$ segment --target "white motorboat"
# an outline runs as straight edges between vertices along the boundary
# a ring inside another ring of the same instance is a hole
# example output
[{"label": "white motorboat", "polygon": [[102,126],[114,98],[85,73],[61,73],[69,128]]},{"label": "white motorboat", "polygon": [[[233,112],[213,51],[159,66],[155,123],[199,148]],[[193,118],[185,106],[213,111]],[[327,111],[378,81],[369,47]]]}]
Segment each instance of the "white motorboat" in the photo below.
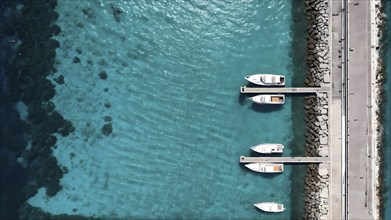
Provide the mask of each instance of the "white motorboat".
[{"label": "white motorboat", "polygon": [[262,94],[264,95],[259,95],[251,97],[249,99],[256,103],[261,104],[284,104],[285,102],[285,95],[281,94],[273,94],[275,95],[269,94]]},{"label": "white motorboat", "polygon": [[283,171],[283,164],[271,163],[250,163],[244,165],[251,170],[256,171],[254,172],[267,173],[282,173]]},{"label": "white motorboat", "polygon": [[251,147],[252,150],[258,153],[265,154],[279,153],[283,153],[284,146],[281,144],[268,143],[264,144],[261,144]]},{"label": "white motorboat", "polygon": [[253,74],[255,75],[246,76],[245,79],[254,84],[260,85],[263,86],[285,86],[285,78],[283,75],[267,74]]},{"label": "white motorboat", "polygon": [[285,209],[283,204],[281,204],[273,202],[261,202],[263,203],[258,203],[254,204],[254,206],[263,211],[268,212],[272,212],[276,213],[279,212],[283,212]]}]

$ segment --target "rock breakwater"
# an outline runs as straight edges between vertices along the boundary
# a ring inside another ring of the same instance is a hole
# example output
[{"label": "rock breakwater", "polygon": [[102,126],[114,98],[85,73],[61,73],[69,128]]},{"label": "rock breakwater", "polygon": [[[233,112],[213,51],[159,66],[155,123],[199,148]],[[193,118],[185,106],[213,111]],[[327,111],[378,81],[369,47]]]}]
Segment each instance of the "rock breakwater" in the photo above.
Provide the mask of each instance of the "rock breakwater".
[{"label": "rock breakwater", "polygon": [[320,87],[322,82],[329,82],[330,69],[329,65],[330,63],[329,40],[329,4],[328,0],[308,0],[305,2],[306,6],[306,15],[308,22],[307,36],[308,48],[308,55],[307,62],[309,69],[305,82],[307,86],[311,86]]},{"label": "rock breakwater", "polygon": [[[305,85],[311,87],[320,87],[325,83],[329,83],[330,69],[329,29],[329,0],[305,0],[306,10],[306,15],[308,22],[307,36],[308,48],[308,55],[307,62],[308,70]],[[315,96],[309,96],[305,98],[305,117],[304,119],[307,124],[306,141],[306,156],[315,157],[328,157],[329,153],[329,98],[327,93],[319,93]],[[329,219],[329,164],[324,164],[316,165],[309,165],[305,177],[305,209],[303,219]]]},{"label": "rock breakwater", "polygon": [[327,93],[321,93],[315,96],[306,97],[305,101],[305,105],[306,113],[305,120],[308,125],[308,129],[306,135],[306,142],[307,156],[314,157],[328,157],[329,152],[328,127],[329,129],[328,118],[328,97]]},{"label": "rock breakwater", "polygon": [[[306,136],[306,156],[313,157],[328,157],[329,153],[329,133],[328,110],[328,95],[320,93],[316,96],[310,96],[305,98],[305,107],[306,111],[305,120],[308,125]],[[328,200],[329,196],[329,164],[319,164],[321,165],[309,164],[305,176],[305,210],[303,219],[329,219],[329,204]]]}]

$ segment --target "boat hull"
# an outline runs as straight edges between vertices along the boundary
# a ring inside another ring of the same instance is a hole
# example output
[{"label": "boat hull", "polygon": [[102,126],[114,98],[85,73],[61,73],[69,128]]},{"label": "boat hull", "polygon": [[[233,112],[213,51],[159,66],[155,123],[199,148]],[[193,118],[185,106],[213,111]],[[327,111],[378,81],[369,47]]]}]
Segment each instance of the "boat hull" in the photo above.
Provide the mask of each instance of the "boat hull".
[{"label": "boat hull", "polygon": [[284,169],[283,168],[283,164],[264,163],[248,163],[250,164],[245,164],[246,167],[251,170],[255,172],[264,173],[282,173]]},{"label": "boat hull", "polygon": [[261,144],[251,147],[250,149],[257,153],[266,154],[283,153],[284,146],[281,144],[277,144],[270,143],[266,144]]},{"label": "boat hull", "polygon": [[265,202],[261,203],[257,203],[253,205],[264,212],[269,212],[276,213],[283,212],[285,209],[283,205],[284,204],[280,204],[273,202]]},{"label": "boat hull", "polygon": [[267,74],[253,74],[255,75],[246,76],[245,79],[250,82],[257,85],[266,86],[285,86],[285,78],[283,75]]},{"label": "boat hull", "polygon": [[258,104],[267,104],[276,105],[280,105],[285,103],[285,95],[279,94],[274,95],[268,94],[264,94],[255,96],[249,98],[250,100]]}]

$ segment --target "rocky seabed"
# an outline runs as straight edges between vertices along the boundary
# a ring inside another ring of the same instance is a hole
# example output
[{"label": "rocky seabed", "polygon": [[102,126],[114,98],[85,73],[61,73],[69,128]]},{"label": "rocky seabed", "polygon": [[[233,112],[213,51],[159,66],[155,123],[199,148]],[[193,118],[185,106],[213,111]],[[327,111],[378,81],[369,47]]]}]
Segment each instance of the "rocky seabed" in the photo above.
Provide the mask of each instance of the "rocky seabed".
[{"label": "rocky seabed", "polygon": [[[307,61],[308,69],[307,77],[305,82],[306,86],[314,87],[318,87],[328,80],[330,73],[329,29],[329,4],[328,0],[306,0],[306,14],[308,22],[307,36],[308,44],[308,57]],[[314,157],[328,157],[329,153],[329,133],[328,108],[329,110],[328,95],[325,93],[320,93],[316,96],[310,96],[305,98],[305,120],[308,126],[306,136],[306,146],[307,156]],[[310,164],[308,167],[305,177],[305,209],[303,219],[329,219],[329,165],[319,164]]]}]

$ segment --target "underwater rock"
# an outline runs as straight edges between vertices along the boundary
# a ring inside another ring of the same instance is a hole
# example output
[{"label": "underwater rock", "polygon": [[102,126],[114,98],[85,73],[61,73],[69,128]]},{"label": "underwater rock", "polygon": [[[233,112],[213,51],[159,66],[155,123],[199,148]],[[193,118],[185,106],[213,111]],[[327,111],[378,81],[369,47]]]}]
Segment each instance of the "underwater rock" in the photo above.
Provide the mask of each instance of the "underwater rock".
[{"label": "underwater rock", "polygon": [[55,49],[61,46],[60,45],[60,44],[57,40],[53,39],[49,39],[46,44],[46,47],[49,48],[56,50]]},{"label": "underwater rock", "polygon": [[82,53],[82,51],[80,47],[77,47],[76,50],[77,53],[80,54]]},{"label": "underwater rock", "polygon": [[111,106],[112,105],[108,102],[107,102],[103,105],[107,108],[110,108]]},{"label": "underwater rock", "polygon": [[83,10],[82,8],[82,13],[88,18],[95,18],[95,16],[94,11],[90,8],[84,8]]},{"label": "underwater rock", "polygon": [[101,71],[99,74],[100,79],[104,80],[108,78],[106,77],[108,77],[106,72],[105,71]]},{"label": "underwater rock", "polygon": [[84,26],[82,22],[78,21],[74,23],[76,24],[75,25],[80,28],[84,28]]},{"label": "underwater rock", "polygon": [[51,29],[51,33],[54,35],[58,35],[61,31],[61,29],[58,25],[54,25],[49,29]]},{"label": "underwater rock", "polygon": [[[56,50],[61,44],[51,37],[60,34],[61,28],[57,25],[53,25],[57,19],[59,15],[55,10],[57,4],[57,0],[39,1],[27,1],[23,0],[18,10],[18,15],[11,26],[6,26],[8,34],[12,34],[17,33],[20,43],[13,54],[10,54],[8,63],[4,63],[5,73],[9,79],[10,99],[15,102],[22,100],[28,107],[28,118],[29,122],[27,134],[31,137],[31,144],[28,151],[14,147],[12,148],[13,154],[22,154],[24,159],[28,160],[29,164],[26,169],[28,173],[27,181],[21,192],[26,199],[35,195],[38,189],[42,187],[46,187],[48,196],[53,196],[61,189],[60,180],[66,170],[58,165],[58,162],[53,155],[52,149],[56,147],[57,138],[54,133],[59,132],[63,135],[67,135],[75,129],[70,122],[64,119],[59,113],[55,111],[55,106],[51,101],[56,92],[54,83],[63,84],[64,80],[63,76],[59,76],[52,81],[46,78],[55,72],[54,66],[56,55]],[[17,210],[12,210],[21,216],[17,219],[52,219],[50,218],[40,218],[36,215],[38,208],[31,208],[31,212],[24,216],[22,206]],[[17,125],[24,128],[23,124],[18,123]],[[16,140],[15,144],[20,145]]]},{"label": "underwater rock", "polygon": [[63,137],[67,136],[74,131],[75,131],[75,128],[70,121],[64,120],[64,122],[63,126],[59,129],[59,133],[63,136],[65,136]]},{"label": "underwater rock", "polygon": [[73,63],[80,63],[81,60],[79,59],[81,58],[75,57],[74,56]]},{"label": "underwater rock", "polygon": [[120,15],[121,15],[123,11],[122,9],[117,7],[112,4],[111,5],[112,12],[114,17],[117,22],[120,22]]},{"label": "underwater rock", "polygon": [[105,122],[111,122],[112,120],[111,116],[105,116],[104,119]]},{"label": "underwater rock", "polygon": [[61,85],[62,84],[64,84],[64,76],[62,75],[58,76],[60,77],[54,78],[54,81]]},{"label": "underwater rock", "polygon": [[109,136],[112,132],[112,124],[110,123],[108,123],[104,125],[101,130],[102,132],[105,136]]},{"label": "underwater rock", "polygon": [[49,213],[45,212],[40,208],[38,208],[31,206],[27,201],[20,205],[19,211],[18,209],[19,219],[35,219],[56,220],[89,220],[100,219],[98,218],[81,216],[79,215],[69,215],[67,214],[53,215]]}]

